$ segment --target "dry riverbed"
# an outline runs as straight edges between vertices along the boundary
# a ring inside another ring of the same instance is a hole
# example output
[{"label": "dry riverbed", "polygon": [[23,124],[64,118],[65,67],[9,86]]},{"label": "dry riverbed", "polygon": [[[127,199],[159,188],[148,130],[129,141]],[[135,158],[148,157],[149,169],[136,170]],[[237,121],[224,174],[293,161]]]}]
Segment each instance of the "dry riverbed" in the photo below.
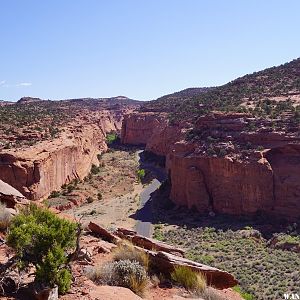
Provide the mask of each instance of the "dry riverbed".
[{"label": "dry riverbed", "polygon": [[96,221],[107,228],[120,226],[133,229],[136,225],[136,221],[133,216],[140,206],[140,193],[144,186],[139,182],[136,174],[139,166],[137,151],[119,150],[111,150],[100,157],[100,167],[93,167],[91,172],[83,181],[79,182],[75,181],[65,187],[51,198],[47,200],[49,205],[65,211],[69,214],[73,215],[85,225],[91,220]]}]

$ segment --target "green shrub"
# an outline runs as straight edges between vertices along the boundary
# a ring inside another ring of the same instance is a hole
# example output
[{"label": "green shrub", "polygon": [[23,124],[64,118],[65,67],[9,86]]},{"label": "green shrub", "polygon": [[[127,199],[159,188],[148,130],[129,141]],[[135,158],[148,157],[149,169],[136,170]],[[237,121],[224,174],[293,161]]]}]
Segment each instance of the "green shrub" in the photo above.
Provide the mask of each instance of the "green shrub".
[{"label": "green shrub", "polygon": [[195,272],[191,269],[187,267],[183,266],[177,266],[171,274],[171,279],[176,283],[182,286],[188,290],[188,291],[195,292],[199,294],[204,291],[207,285],[206,280],[203,274]]},{"label": "green shrub", "polygon": [[140,169],[138,170],[137,171],[137,176],[140,181],[145,177],[146,173],[144,169]]},{"label": "green shrub", "polygon": [[233,290],[239,293],[243,299],[248,300],[254,300],[254,296],[248,293],[244,292],[241,290],[240,286],[236,286],[232,288],[234,289]]},{"label": "green shrub", "polygon": [[40,208],[33,204],[20,212],[20,214],[14,217],[9,228],[9,233],[7,239],[7,243],[10,247],[14,248],[17,254],[19,268],[23,269],[32,263],[36,268],[36,273],[35,282],[39,283],[43,285],[52,287],[58,285],[59,293],[65,293],[69,289],[71,282],[71,274],[66,265],[68,261],[66,253],[75,246],[76,232],[77,224],[71,222],[65,219],[61,219],[47,209]]},{"label": "green shrub", "polygon": [[117,141],[118,137],[116,133],[109,133],[108,135],[107,133],[106,140],[107,144],[112,144]]},{"label": "green shrub", "polygon": [[49,197],[50,198],[55,198],[60,196],[62,194],[58,191],[52,191]]},{"label": "green shrub", "polygon": [[100,171],[100,167],[95,166],[97,165],[92,164],[91,171],[92,174],[95,175],[99,173]]},{"label": "green shrub", "polygon": [[89,203],[95,202],[94,201],[94,199],[90,196],[86,198],[86,202]]},{"label": "green shrub", "polygon": [[67,192],[70,193],[75,189],[75,186],[71,184],[70,183],[67,187]]},{"label": "green shrub", "polygon": [[162,231],[162,225],[160,224],[155,224],[154,227],[153,238],[160,241],[163,241],[164,237]]}]

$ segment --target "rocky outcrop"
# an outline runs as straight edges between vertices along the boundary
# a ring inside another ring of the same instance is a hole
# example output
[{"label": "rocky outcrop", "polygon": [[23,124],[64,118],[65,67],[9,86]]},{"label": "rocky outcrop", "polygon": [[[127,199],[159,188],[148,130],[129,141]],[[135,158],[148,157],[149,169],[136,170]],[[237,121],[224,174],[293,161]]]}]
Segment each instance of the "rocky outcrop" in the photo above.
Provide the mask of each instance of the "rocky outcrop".
[{"label": "rocky outcrop", "polygon": [[0,202],[4,203],[5,204],[7,208],[13,208],[17,205],[15,204],[27,204],[28,202],[22,194],[17,190],[8,184],[0,180]]},{"label": "rocky outcrop", "polygon": [[288,144],[283,146],[277,147],[272,149],[265,154],[266,158],[270,164],[273,172],[273,181],[274,211],[279,215],[284,217],[289,216],[294,219],[300,216],[300,144]]},{"label": "rocky outcrop", "polygon": [[287,145],[270,149],[262,152],[260,157],[242,161],[233,159],[229,157],[208,157],[194,152],[179,151],[183,149],[176,150],[176,144],[173,150],[167,156],[167,166],[172,185],[170,198],[177,204],[188,206],[189,208],[196,207],[200,212],[211,211],[236,215],[247,214],[251,214],[263,211],[273,215],[295,220],[300,216],[299,194],[300,188],[300,145],[294,144],[287,144]]},{"label": "rocky outcrop", "polygon": [[52,191],[60,189],[62,185],[68,183],[74,179],[83,179],[90,171],[92,164],[98,164],[97,154],[104,152],[107,148],[105,137],[107,132],[120,130],[122,119],[122,112],[103,111],[87,116],[81,116],[76,120],[63,129],[59,137],[52,140],[43,141],[25,149],[20,149],[4,150],[0,151],[0,178],[18,190],[27,198],[33,200],[44,198],[48,196]]},{"label": "rocky outcrop", "polygon": [[[176,267],[184,267],[192,269],[193,271],[202,273],[205,277],[208,284],[218,289],[225,289],[237,285],[238,281],[228,272],[193,261],[183,257],[184,251],[181,249],[174,247],[162,242],[137,235],[136,232],[122,228],[118,228],[115,233],[122,238],[129,239],[134,246],[135,244],[135,249],[139,251],[144,252],[149,256],[151,266],[157,271],[168,276]],[[125,243],[123,247],[127,247]],[[105,233],[103,237],[106,237]]]},{"label": "rocky outcrop", "polygon": [[174,268],[181,266],[189,268],[196,272],[202,273],[205,277],[208,284],[218,289],[223,289],[227,288],[232,287],[238,284],[238,281],[234,277],[234,276],[227,272],[219,269],[198,263],[185,258],[180,257],[172,254],[160,251],[156,252],[151,251],[147,250],[150,256],[150,260],[153,266],[157,268],[160,272],[164,274],[168,274],[174,270]]},{"label": "rocky outcrop", "polygon": [[99,224],[96,223],[91,221],[88,226],[88,229],[93,233],[97,235],[103,239],[104,240],[110,242],[116,242],[120,240],[121,239],[117,236],[111,233],[106,229]]},{"label": "rocky outcrop", "polygon": [[177,247],[171,246],[163,242],[150,238],[139,235],[134,231],[122,228],[118,228],[115,234],[121,238],[130,240],[133,244],[148,250],[162,251],[180,256],[184,256],[185,251],[184,250]]},{"label": "rocky outcrop", "polygon": [[[252,214],[262,211],[278,216],[294,220],[300,217],[300,138],[298,132],[292,125],[284,124],[282,126],[290,129],[285,131],[277,131],[272,128],[269,121],[261,119],[255,119],[244,113],[216,113],[199,118],[192,130],[189,128],[189,124],[171,125],[165,121],[155,122],[153,120],[161,120],[157,113],[148,114],[144,112],[140,114],[135,113],[124,119],[123,128],[127,138],[123,138],[124,143],[135,142],[134,135],[141,128],[147,128],[148,134],[143,136],[146,144],[146,150],[166,157],[166,166],[171,184],[171,192],[170,197],[176,204],[196,209],[201,212],[210,212],[225,213],[237,215],[246,214]],[[152,131],[150,127],[154,122],[155,125]],[[139,126],[134,128],[135,124]]]},{"label": "rocky outcrop", "polygon": [[94,299],[117,300],[121,299],[128,300],[140,300],[143,299],[132,292],[132,291],[128,289],[123,287],[113,286],[100,286],[94,285],[89,294],[91,298],[89,299]]},{"label": "rocky outcrop", "polygon": [[195,207],[201,212],[210,210],[221,213],[236,214],[245,214],[254,213],[260,210],[268,211],[272,209],[273,203],[273,173],[269,163],[264,159],[247,163],[235,161],[229,158],[207,157],[203,157],[194,153],[189,155],[185,152],[181,153],[174,150],[167,156],[167,165],[172,185],[171,192],[171,198],[176,204],[185,205],[191,208]]},{"label": "rocky outcrop", "polygon": [[122,126],[121,137],[121,142],[125,144],[140,145],[146,145],[149,140],[150,140],[152,136],[155,131],[159,131],[167,125],[167,120],[165,114],[155,113],[134,113],[125,116],[124,121]]}]

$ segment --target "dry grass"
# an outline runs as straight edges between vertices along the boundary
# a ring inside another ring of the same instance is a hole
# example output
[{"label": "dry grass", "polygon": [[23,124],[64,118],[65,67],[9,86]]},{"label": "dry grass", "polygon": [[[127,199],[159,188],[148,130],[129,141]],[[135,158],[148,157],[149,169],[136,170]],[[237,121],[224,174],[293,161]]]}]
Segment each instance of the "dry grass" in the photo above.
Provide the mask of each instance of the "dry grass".
[{"label": "dry grass", "polygon": [[100,284],[105,281],[106,276],[105,275],[110,273],[108,271],[104,266],[100,265],[96,265],[98,266],[91,267],[86,270],[86,274],[87,278],[88,278],[94,282],[98,284]]},{"label": "dry grass", "polygon": [[206,289],[207,285],[206,279],[204,275],[201,273],[196,272],[189,268],[184,266],[177,266],[171,274],[171,279],[176,283],[182,286],[188,290],[189,291],[196,294],[200,294]]},{"label": "dry grass", "polygon": [[141,278],[136,277],[138,276],[132,275],[130,277],[130,287],[129,287],[133,292],[142,297],[144,296],[147,289],[149,285],[149,280],[147,277]]},{"label": "dry grass", "polygon": [[8,227],[10,223],[12,217],[10,213],[6,208],[6,206],[2,203],[0,201],[0,230],[6,230]]},{"label": "dry grass", "polygon": [[115,249],[113,253],[113,257],[114,261],[126,260],[135,261],[145,268],[146,271],[150,270],[149,269],[149,255],[139,250],[131,243],[127,241],[125,243],[119,244],[118,248]]}]

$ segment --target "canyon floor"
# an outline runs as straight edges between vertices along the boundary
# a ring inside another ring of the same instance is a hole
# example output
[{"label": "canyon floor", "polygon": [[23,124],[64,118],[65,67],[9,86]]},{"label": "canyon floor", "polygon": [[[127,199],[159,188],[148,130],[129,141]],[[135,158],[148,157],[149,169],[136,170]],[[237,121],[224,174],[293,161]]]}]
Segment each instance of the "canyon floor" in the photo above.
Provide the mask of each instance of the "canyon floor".
[{"label": "canyon floor", "polygon": [[[154,230],[153,234],[155,238],[186,249],[190,259],[209,265],[229,271],[237,277],[243,292],[251,299],[270,299],[281,296],[285,291],[291,291],[300,285],[300,256],[298,250],[284,248],[280,249],[273,247],[274,234],[284,234],[288,242],[289,233],[297,237],[297,228],[288,223],[279,223],[274,220],[267,219],[263,216],[238,218],[224,215],[207,216],[180,208],[168,200],[168,187],[166,183],[159,188],[160,184],[164,179],[164,174],[159,166],[153,162],[141,159],[141,149],[122,147],[118,149],[111,149],[100,157],[100,168],[93,167],[90,175],[81,182],[71,184],[70,193],[67,186],[59,192],[59,197],[47,199],[48,205],[63,209],[68,214],[74,216],[85,225],[94,220],[106,228],[124,227],[130,229],[139,229],[148,232],[154,223]],[[139,169],[147,170],[143,183],[138,180],[137,173]],[[156,190],[150,199],[147,203],[148,195]],[[80,205],[73,205],[75,198]]]},{"label": "canyon floor", "polygon": [[80,219],[84,226],[94,219],[106,228],[111,228],[123,226],[124,228],[134,229],[136,224],[134,213],[139,209],[140,203],[140,194],[143,189],[143,184],[137,179],[137,171],[139,167],[139,162],[138,149],[133,148],[129,149],[124,148],[123,150],[117,149],[111,149],[100,157],[100,167],[94,167],[90,174],[82,181],[72,183],[57,193],[55,197],[51,197],[45,201],[50,207],[54,207],[65,211],[68,215],[73,215],[76,219]]}]

